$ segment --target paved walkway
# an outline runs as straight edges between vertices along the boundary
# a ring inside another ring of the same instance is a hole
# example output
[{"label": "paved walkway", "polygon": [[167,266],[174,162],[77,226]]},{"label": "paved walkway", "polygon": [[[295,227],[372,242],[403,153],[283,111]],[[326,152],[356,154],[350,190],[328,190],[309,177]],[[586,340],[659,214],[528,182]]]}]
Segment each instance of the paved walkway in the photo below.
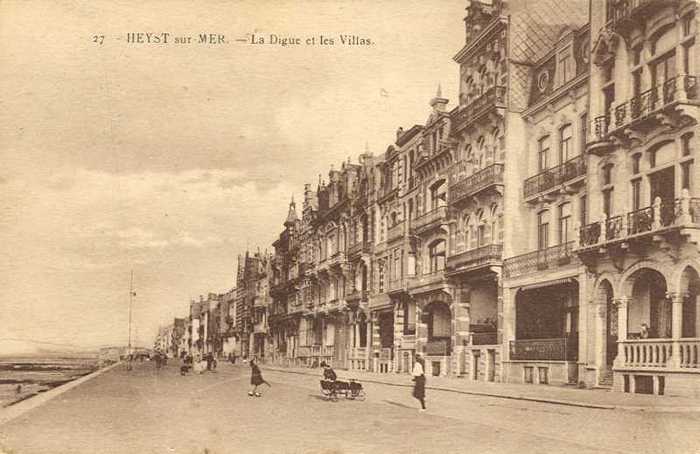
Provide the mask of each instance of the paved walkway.
[{"label": "paved walkway", "polygon": [[[457,393],[574,406],[590,408],[664,412],[700,412],[700,399],[672,396],[658,396],[615,392],[604,389],[579,389],[568,386],[536,385],[501,383],[477,382],[463,378],[441,377],[428,377],[426,389],[449,391]],[[412,387],[411,375],[388,373],[384,374],[367,372],[336,370],[340,379],[355,378],[363,382],[406,387]],[[296,374],[311,375],[320,377],[321,373],[320,369],[293,367],[281,367],[264,365],[263,369]]]}]

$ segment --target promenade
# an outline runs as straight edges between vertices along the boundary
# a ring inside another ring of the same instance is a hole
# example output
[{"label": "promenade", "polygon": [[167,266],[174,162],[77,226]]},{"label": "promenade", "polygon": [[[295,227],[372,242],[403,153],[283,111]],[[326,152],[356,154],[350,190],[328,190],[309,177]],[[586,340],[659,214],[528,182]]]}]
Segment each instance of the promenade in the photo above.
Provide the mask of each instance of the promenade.
[{"label": "promenade", "polygon": [[590,408],[478,395],[438,389],[438,379],[429,380],[428,412],[420,413],[407,385],[411,382],[408,376],[374,377],[374,373],[360,376],[369,397],[364,401],[326,401],[320,398],[318,388],[318,370],[276,370],[264,366],[263,373],[273,388],[262,387],[262,398],[248,398],[249,367],[221,363],[218,371],[197,375],[180,376],[177,361],[172,361],[165,369],[157,370],[152,363],[139,364],[130,372],[120,365],[0,425],[0,450],[5,453],[331,453],[525,453],[529,452],[626,453],[693,453],[700,444],[700,413],[681,409],[656,412]]}]

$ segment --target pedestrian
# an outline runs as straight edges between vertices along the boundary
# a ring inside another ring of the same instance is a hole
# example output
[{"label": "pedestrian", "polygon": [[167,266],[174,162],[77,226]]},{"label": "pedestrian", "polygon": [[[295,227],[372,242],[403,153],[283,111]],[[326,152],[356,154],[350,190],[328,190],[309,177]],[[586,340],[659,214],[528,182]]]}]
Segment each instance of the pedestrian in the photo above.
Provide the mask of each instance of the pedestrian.
[{"label": "pedestrian", "polygon": [[262,374],[254,358],[249,361],[251,369],[251,382],[252,387],[248,394],[250,396],[261,397],[261,393],[258,392],[257,389],[259,385],[266,384],[269,388],[271,385],[263,379]]},{"label": "pedestrian", "polygon": [[416,354],[416,361],[414,365],[412,373],[414,382],[413,395],[421,404],[419,411],[423,412],[426,411],[425,400],[425,389],[426,379],[424,371],[424,360],[420,354]]}]

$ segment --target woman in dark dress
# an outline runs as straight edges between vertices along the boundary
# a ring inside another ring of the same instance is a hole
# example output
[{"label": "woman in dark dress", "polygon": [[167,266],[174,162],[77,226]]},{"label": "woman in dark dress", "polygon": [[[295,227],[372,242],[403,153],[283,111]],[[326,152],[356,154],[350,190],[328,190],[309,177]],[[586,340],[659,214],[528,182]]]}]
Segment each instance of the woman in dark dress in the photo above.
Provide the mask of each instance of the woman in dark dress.
[{"label": "woman in dark dress", "polygon": [[248,394],[250,396],[261,397],[261,393],[258,392],[257,389],[259,385],[266,384],[269,388],[271,385],[263,379],[261,371],[256,363],[255,359],[251,359],[249,363],[251,368],[251,383],[252,387]]},{"label": "woman in dark dress", "polygon": [[414,384],[413,395],[420,402],[421,406],[420,411],[426,411],[425,400],[425,389],[426,379],[424,371],[424,361],[421,355],[417,354],[416,357],[416,361],[412,372]]}]

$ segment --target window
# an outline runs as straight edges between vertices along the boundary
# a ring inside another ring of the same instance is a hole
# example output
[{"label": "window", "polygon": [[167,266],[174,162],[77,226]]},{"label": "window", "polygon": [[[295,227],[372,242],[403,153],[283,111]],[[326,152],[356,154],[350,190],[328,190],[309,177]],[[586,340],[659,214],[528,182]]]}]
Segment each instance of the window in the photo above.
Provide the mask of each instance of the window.
[{"label": "window", "polygon": [[385,265],[384,260],[380,260],[378,263],[378,292],[383,294],[384,290],[385,267]]},{"label": "window", "polygon": [[430,261],[429,268],[429,272],[431,273],[443,270],[445,266],[446,251],[445,250],[445,240],[436,240],[429,248],[429,257]]},{"label": "window", "polygon": [[560,80],[560,85],[562,85],[570,80],[574,74],[571,66],[572,66],[570,53],[567,51],[560,56],[559,60],[558,69]]},{"label": "window", "polygon": [[632,207],[633,211],[640,209],[641,205],[641,179],[636,179],[631,182],[632,196]]},{"label": "window", "polygon": [[603,183],[604,185],[608,185],[612,183],[612,170],[613,166],[612,164],[608,164],[603,167]]},{"label": "window", "polygon": [[609,218],[611,214],[612,210],[612,205],[613,189],[611,188],[603,191],[603,211],[606,218]]},{"label": "window", "polygon": [[692,13],[687,15],[682,18],[682,28],[683,36],[686,37],[690,35],[692,31],[692,25],[694,21],[694,16]]},{"label": "window", "polygon": [[549,136],[545,136],[539,140],[538,150],[539,148],[538,157],[538,170],[541,171],[547,170],[549,167]]},{"label": "window", "polygon": [[587,197],[588,196],[584,195],[580,197],[579,206],[579,221],[582,225],[586,225],[587,223]]},{"label": "window", "polygon": [[404,334],[409,335],[415,334],[416,330],[416,312],[415,303],[406,302],[403,303],[404,323]]},{"label": "window", "polygon": [[692,151],[691,148],[691,141],[693,137],[693,133],[689,133],[684,135],[681,139],[682,143],[682,156],[690,156]]},{"label": "window", "polygon": [[639,154],[632,156],[632,173],[635,175],[639,174],[640,170],[640,167],[641,155]]},{"label": "window", "polygon": [[569,124],[564,126],[560,130],[560,163],[563,163],[567,161],[571,158],[573,154],[572,145],[572,126]]},{"label": "window", "polygon": [[548,247],[549,219],[549,211],[544,210],[538,214],[538,249],[545,249]]},{"label": "window", "polygon": [[633,65],[637,66],[641,63],[642,47],[641,45],[637,46],[633,49]]},{"label": "window", "polygon": [[691,190],[691,183],[692,167],[693,161],[691,160],[685,162],[681,164],[681,177],[682,189],[686,189]]},{"label": "window", "polygon": [[559,240],[560,244],[568,243],[571,239],[571,203],[565,203],[559,206]]},{"label": "window", "polygon": [[402,274],[401,257],[401,249],[395,249],[394,252],[393,257],[394,255],[393,262],[393,275],[394,281],[396,281],[400,279]]},{"label": "window", "polygon": [[676,76],[676,64],[675,51],[672,51],[664,56],[652,66],[652,86],[663,86],[665,82]]}]

